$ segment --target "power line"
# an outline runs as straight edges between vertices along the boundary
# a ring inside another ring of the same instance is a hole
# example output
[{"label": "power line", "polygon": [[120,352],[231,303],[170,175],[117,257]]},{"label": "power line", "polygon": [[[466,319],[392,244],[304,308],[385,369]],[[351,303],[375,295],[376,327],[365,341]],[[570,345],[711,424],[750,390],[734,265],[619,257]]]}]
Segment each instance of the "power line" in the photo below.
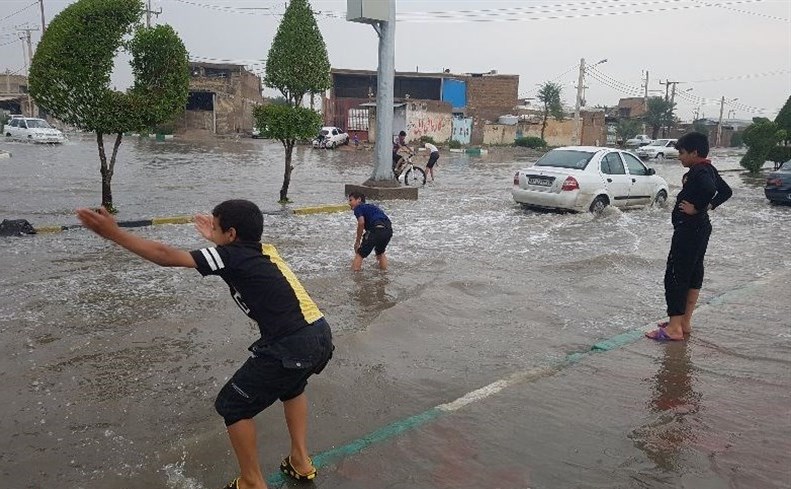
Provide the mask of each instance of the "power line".
[{"label": "power line", "polygon": [[760,13],[747,10],[738,9],[730,7],[727,5],[715,3],[710,3],[704,2],[700,0],[694,0],[708,7],[714,7],[721,8],[732,11],[745,14],[752,15],[769,19],[774,20],[778,20],[784,22],[791,22],[791,19],[765,14]]},{"label": "power line", "polygon": [[791,70],[778,70],[766,72],[741,75],[728,76],[726,77],[709,79],[699,80],[692,81],[691,83],[702,83],[722,81],[755,78],[774,76],[791,73]]},{"label": "power line", "polygon": [[35,1],[35,2],[27,6],[0,19],[0,22],[4,21],[9,18],[22,12],[36,5],[38,5],[39,1]]}]

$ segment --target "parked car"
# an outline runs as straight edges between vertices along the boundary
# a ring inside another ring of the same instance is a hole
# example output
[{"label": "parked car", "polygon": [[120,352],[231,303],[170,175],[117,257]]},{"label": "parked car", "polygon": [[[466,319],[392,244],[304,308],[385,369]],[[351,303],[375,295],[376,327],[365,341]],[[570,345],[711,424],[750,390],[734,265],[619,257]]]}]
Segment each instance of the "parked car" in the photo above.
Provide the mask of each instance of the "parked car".
[{"label": "parked car", "polygon": [[317,137],[312,142],[314,148],[323,148],[332,149],[343,144],[348,144],[349,140],[348,134],[340,128],[332,126],[322,127]]},{"label": "parked car", "polygon": [[36,118],[18,117],[20,118],[12,118],[3,128],[3,133],[6,138],[28,141],[39,143],[63,143],[65,138],[62,132],[50,126],[45,120]]},{"label": "parked car", "polygon": [[791,205],[791,160],[785,162],[776,170],[768,174],[764,190],[767,199],[774,204],[782,203]]},{"label": "parked car", "polygon": [[624,147],[639,147],[644,146],[652,142],[652,138],[651,138],[644,134],[639,134],[633,138],[625,140]]},{"label": "parked car", "polygon": [[664,205],[669,194],[667,182],[631,152],[609,148],[578,146],[553,149],[540,158],[532,167],[519,170],[514,176],[512,194],[515,201],[526,207],[533,207],[599,213],[609,204],[621,208],[653,205]]},{"label": "parked car", "polygon": [[640,157],[646,159],[656,159],[661,160],[665,158],[677,158],[679,153],[675,146],[677,139],[657,139],[647,145],[640,147],[636,150],[636,154]]}]

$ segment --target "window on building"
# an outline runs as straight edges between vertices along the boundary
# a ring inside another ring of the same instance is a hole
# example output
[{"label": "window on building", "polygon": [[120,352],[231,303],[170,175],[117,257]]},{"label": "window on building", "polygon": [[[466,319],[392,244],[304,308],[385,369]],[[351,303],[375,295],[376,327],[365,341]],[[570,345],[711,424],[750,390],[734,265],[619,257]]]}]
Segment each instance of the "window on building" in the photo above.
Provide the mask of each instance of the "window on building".
[{"label": "window on building", "polygon": [[208,111],[213,110],[213,92],[189,92],[186,110],[206,110]]}]

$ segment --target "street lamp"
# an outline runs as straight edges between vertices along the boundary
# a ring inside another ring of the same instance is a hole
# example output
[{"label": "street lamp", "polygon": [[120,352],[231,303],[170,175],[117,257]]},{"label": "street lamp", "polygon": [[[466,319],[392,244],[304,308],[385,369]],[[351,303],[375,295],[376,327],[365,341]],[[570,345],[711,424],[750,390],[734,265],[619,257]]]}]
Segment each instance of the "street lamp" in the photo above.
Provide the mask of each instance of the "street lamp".
[{"label": "street lamp", "polygon": [[580,109],[584,95],[585,82],[584,80],[586,69],[592,68],[600,64],[607,62],[607,59],[603,59],[586,68],[585,59],[581,57],[577,89],[577,94],[575,106],[573,144],[581,144],[581,132]]},{"label": "street lamp", "polygon": [[716,135],[716,141],[715,145],[719,147],[721,146],[722,136],[722,126],[724,107],[727,102],[729,104],[738,100],[739,100],[739,97],[731,99],[726,102],[726,97],[722,95],[721,100],[721,104],[719,118]]}]

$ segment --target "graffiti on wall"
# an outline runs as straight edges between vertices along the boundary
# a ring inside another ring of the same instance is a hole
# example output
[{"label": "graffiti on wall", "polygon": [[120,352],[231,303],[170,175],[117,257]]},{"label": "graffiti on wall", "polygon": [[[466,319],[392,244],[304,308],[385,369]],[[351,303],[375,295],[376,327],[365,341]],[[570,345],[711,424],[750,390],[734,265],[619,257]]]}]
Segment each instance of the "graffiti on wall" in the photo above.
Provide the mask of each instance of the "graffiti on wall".
[{"label": "graffiti on wall", "polygon": [[447,141],[451,136],[451,117],[450,113],[435,112],[427,109],[424,103],[412,103],[407,105],[407,139],[411,141],[416,140],[424,136],[430,137],[437,141]]}]

